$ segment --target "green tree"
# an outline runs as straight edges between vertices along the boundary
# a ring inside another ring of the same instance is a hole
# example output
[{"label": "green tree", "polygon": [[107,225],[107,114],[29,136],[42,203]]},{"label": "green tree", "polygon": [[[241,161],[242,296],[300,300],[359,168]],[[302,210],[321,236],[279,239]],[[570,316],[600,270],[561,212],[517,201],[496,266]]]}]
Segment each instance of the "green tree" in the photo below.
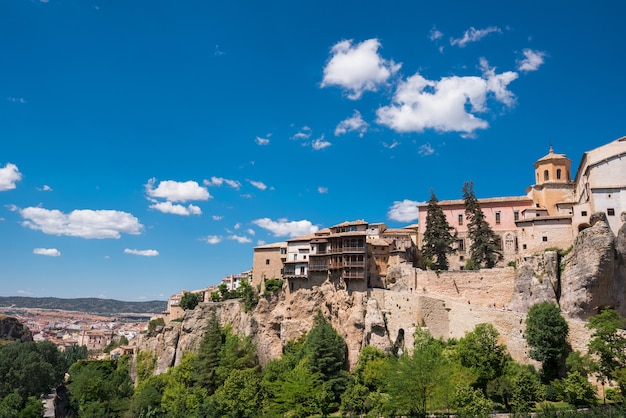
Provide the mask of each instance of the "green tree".
[{"label": "green tree", "polygon": [[480,389],[476,389],[466,384],[458,384],[452,397],[452,405],[456,410],[456,416],[461,417],[471,417],[473,418],[488,417],[492,408],[491,403]]},{"label": "green tree", "polygon": [[511,405],[514,412],[529,412],[542,397],[543,395],[543,389],[539,378],[533,367],[529,365],[517,365],[517,366],[512,377]]},{"label": "green tree", "polygon": [[477,378],[476,385],[485,392],[487,387],[488,382],[501,376],[504,372],[505,366],[510,359],[505,346],[499,344],[498,341],[499,334],[492,324],[486,323],[477,324],[473,331],[466,333],[464,337],[460,339],[456,347],[456,351],[463,366],[469,368]]},{"label": "green tree", "polygon": [[215,310],[212,310],[203,334],[205,335],[201,339],[196,361],[195,370],[195,380],[196,384],[205,389],[209,395],[213,394],[218,386],[217,370],[220,363],[220,359],[223,343],[223,337]]},{"label": "green tree", "polygon": [[222,384],[234,370],[256,369],[258,365],[258,361],[255,344],[253,344],[251,336],[241,336],[236,334],[232,334],[230,327],[226,327],[222,332],[223,343],[220,351],[219,364],[216,370],[217,386],[221,386]]},{"label": "green tree", "polygon": [[589,353],[597,357],[599,369],[599,376],[603,384],[608,380],[613,378],[615,371],[626,367],[626,339],[621,332],[624,327],[624,320],[616,310],[612,309],[605,309],[588,320],[587,327],[593,330],[588,347]]},{"label": "green tree", "polygon": [[422,247],[422,256],[424,257],[426,265],[435,270],[449,270],[449,264],[446,256],[454,251],[452,245],[457,237],[450,232],[454,229],[449,224],[445,215],[442,209],[439,205],[435,193],[431,189],[431,196],[428,202],[426,224]]},{"label": "green tree", "polygon": [[322,412],[321,404],[329,402],[324,402],[332,393],[328,385],[323,382],[321,373],[311,373],[305,359],[293,369],[287,372],[283,380],[273,382],[272,386],[273,398],[270,404],[270,409],[271,413],[281,416],[288,416],[296,418],[303,417],[308,417],[317,413]]},{"label": "green tree", "polygon": [[319,374],[323,382],[328,382],[332,391],[334,400],[338,400],[341,393],[345,389],[347,382],[346,364],[347,354],[347,348],[344,340],[324,317],[319,310],[314,319],[314,325],[307,337],[305,345],[305,352],[308,363],[309,369],[312,374]]},{"label": "green tree", "polygon": [[560,372],[563,368],[565,360],[570,349],[567,342],[567,338],[569,331],[569,325],[561,315],[559,307],[553,303],[549,302],[542,302],[534,305],[529,309],[526,320],[526,326],[524,336],[530,348],[529,353],[529,357],[542,363],[542,377],[544,381],[548,382],[558,377]]},{"label": "green tree", "polygon": [[184,292],[180,300],[179,305],[183,310],[193,310],[200,303],[201,299],[201,295],[198,293],[188,292]]},{"label": "green tree", "polygon": [[218,388],[215,393],[215,397],[219,410],[223,416],[243,418],[251,418],[257,416],[261,406],[262,397],[261,390],[261,378],[257,368],[248,368],[246,369],[237,369],[233,370],[225,381],[223,385]]},{"label": "green tree", "polygon": [[448,358],[442,355],[444,345],[442,341],[434,339],[429,333],[418,329],[416,332],[415,345],[412,355],[404,354],[398,358],[391,361],[387,376],[387,389],[397,413],[412,416],[425,416],[429,408],[433,409],[443,406],[437,402],[442,397],[438,393],[446,390],[449,383],[451,370]]},{"label": "green tree", "polygon": [[473,190],[473,182],[464,182],[463,191],[463,195],[466,217],[468,221],[468,236],[471,242],[469,250],[470,254],[469,264],[477,269],[483,267],[490,268],[494,267],[500,254],[498,248],[499,237],[494,233],[486,219]]},{"label": "green tree", "polygon": [[575,406],[592,405],[596,402],[596,391],[587,378],[576,371],[575,371],[568,374],[565,378],[555,380],[553,384],[558,391],[560,399]]}]

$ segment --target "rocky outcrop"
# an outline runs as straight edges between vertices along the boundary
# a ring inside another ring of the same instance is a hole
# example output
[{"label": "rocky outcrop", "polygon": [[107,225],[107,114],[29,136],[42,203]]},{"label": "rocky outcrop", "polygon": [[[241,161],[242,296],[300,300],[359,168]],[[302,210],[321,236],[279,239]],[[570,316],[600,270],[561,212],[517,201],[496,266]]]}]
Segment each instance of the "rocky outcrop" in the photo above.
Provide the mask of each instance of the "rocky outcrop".
[{"label": "rocky outcrop", "polygon": [[459,338],[482,322],[492,323],[500,333],[501,341],[517,361],[532,363],[527,354],[528,349],[523,336],[526,312],[533,304],[544,301],[553,301],[559,304],[570,325],[570,342],[575,349],[585,350],[589,333],[583,321],[605,306],[614,306],[626,317],[626,305],[623,301],[626,272],[626,225],[615,238],[602,216],[594,215],[592,226],[579,234],[571,252],[564,258],[555,251],[547,251],[524,260],[516,270],[511,267],[489,270],[437,272],[420,270],[407,263],[398,263],[387,268],[387,289],[348,290],[346,283],[329,281],[309,283],[309,287],[262,296],[253,312],[244,312],[242,302],[237,300],[215,303],[200,303],[194,310],[185,312],[181,322],[171,322],[153,335],[141,336],[137,350],[149,350],[157,356],[156,374],[165,372],[168,368],[179,364],[185,352],[197,349],[210,313],[214,310],[223,326],[229,325],[234,333],[253,336],[261,364],[280,356],[285,344],[302,336],[312,328],[315,315],[319,310],[342,336],[347,346],[349,366],[354,367],[363,346],[370,345],[387,352],[401,352],[412,348],[415,329],[425,326],[434,337]]},{"label": "rocky outcrop", "polygon": [[23,342],[29,341],[33,341],[32,333],[28,327],[19,322],[16,318],[3,315],[0,314],[0,340],[22,341]]},{"label": "rocky outcrop", "polygon": [[544,253],[524,260],[519,267],[515,278],[513,296],[509,304],[509,309],[518,312],[527,312],[530,307],[534,304],[546,301],[558,302],[557,296],[560,292],[559,267],[559,257],[556,251],[547,251]]},{"label": "rocky outcrop", "polygon": [[615,243],[615,238],[604,217],[595,214],[592,218],[592,226],[580,232],[576,238],[572,251],[563,259],[564,266],[561,281],[562,294],[560,300],[560,305],[564,314],[570,317],[584,320],[598,313],[603,307],[613,307],[623,314],[623,278],[618,275],[618,260]]}]

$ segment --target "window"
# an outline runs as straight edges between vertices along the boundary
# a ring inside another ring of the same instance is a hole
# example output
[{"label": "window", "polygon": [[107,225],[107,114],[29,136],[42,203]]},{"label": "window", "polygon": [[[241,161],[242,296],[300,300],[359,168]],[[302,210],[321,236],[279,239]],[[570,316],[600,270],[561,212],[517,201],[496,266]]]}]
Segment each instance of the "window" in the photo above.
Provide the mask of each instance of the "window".
[{"label": "window", "polygon": [[543,236],[542,239],[543,242],[547,242],[548,241],[548,237],[547,236]]},{"label": "window", "polygon": [[522,247],[525,251],[527,249],[527,245],[525,244],[524,243]]},{"label": "window", "polygon": [[587,216],[587,211],[581,211],[581,216]]},{"label": "window", "polygon": [[294,256],[293,260],[297,260],[298,258],[298,254],[294,254]]},{"label": "window", "polygon": [[500,211],[496,211],[495,214],[495,222],[496,224],[500,224],[501,222],[501,213]]},{"label": "window", "polygon": [[457,247],[458,251],[462,251],[461,252],[465,251],[464,241],[465,240],[461,239],[457,241]]},{"label": "window", "polygon": [[460,256],[459,259],[459,261],[464,261],[464,256]]},{"label": "window", "polygon": [[545,181],[549,180],[549,174],[548,170],[544,170],[544,179]]},{"label": "window", "polygon": [[557,181],[558,180],[562,179],[561,178],[561,169],[557,169],[556,174]]},{"label": "window", "polygon": [[269,265],[270,263],[270,259],[266,259],[266,265]]},{"label": "window", "polygon": [[463,225],[463,214],[458,214],[458,225]]},{"label": "window", "polygon": [[519,212],[520,211],[516,210],[514,212],[514,221],[519,221]]},{"label": "window", "polygon": [[608,208],[607,211],[607,215],[609,216],[613,216],[615,215],[615,211],[614,208]]},{"label": "window", "polygon": [[287,248],[280,248],[280,254],[286,254],[287,252]]}]

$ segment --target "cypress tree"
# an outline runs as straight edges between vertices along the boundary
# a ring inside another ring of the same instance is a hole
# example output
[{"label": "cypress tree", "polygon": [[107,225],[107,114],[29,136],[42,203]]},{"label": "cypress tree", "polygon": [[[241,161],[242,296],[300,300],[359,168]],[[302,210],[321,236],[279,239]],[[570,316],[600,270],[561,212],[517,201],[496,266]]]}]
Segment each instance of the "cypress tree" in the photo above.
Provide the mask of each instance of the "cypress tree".
[{"label": "cypress tree", "polygon": [[220,364],[220,358],[223,345],[223,338],[220,326],[215,310],[213,310],[205,328],[205,333],[200,343],[199,349],[195,363],[195,373],[194,380],[197,385],[206,389],[208,394],[212,395],[218,387],[218,381],[217,370]]},{"label": "cypress tree", "polygon": [[468,235],[471,242],[470,249],[470,259],[472,266],[476,269],[483,267],[490,268],[494,267],[500,254],[498,250],[498,241],[499,237],[493,231],[488,223],[476,197],[473,188],[473,181],[463,183],[463,197],[464,201],[466,218],[468,219]]},{"label": "cypress tree", "polygon": [[422,246],[422,255],[425,259],[426,265],[436,270],[449,270],[449,264],[447,258],[447,254],[454,252],[452,245],[456,239],[456,233],[454,236],[451,232],[454,228],[450,226],[442,209],[439,205],[435,193],[431,189],[431,196],[428,205],[423,245]]}]

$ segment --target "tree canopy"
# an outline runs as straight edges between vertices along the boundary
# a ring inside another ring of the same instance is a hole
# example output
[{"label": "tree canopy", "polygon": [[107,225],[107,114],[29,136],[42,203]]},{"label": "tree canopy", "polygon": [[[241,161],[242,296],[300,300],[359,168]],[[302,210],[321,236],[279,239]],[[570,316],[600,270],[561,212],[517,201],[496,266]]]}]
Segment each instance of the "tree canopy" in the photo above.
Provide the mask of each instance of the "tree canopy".
[{"label": "tree canopy", "polygon": [[456,237],[452,234],[453,228],[449,224],[445,215],[442,209],[439,205],[435,193],[431,189],[431,195],[427,209],[426,226],[422,246],[422,255],[424,258],[426,266],[436,270],[448,270],[449,266],[447,255],[454,251],[452,245],[455,241]]},{"label": "tree canopy", "polygon": [[482,267],[491,268],[495,266],[498,260],[499,254],[499,237],[493,231],[486,219],[473,190],[473,182],[464,182],[463,191],[463,195],[466,217],[468,221],[468,236],[471,242],[469,250],[470,254],[470,267],[477,269]]}]

